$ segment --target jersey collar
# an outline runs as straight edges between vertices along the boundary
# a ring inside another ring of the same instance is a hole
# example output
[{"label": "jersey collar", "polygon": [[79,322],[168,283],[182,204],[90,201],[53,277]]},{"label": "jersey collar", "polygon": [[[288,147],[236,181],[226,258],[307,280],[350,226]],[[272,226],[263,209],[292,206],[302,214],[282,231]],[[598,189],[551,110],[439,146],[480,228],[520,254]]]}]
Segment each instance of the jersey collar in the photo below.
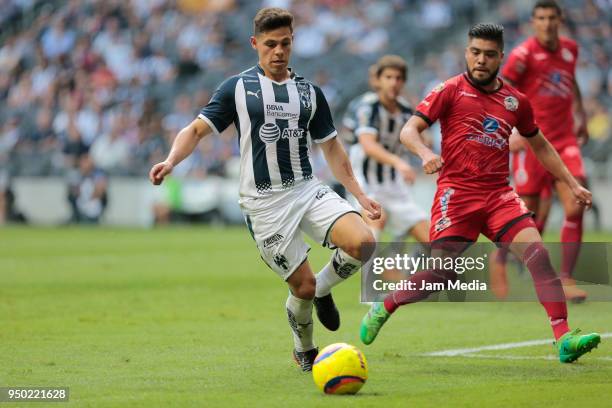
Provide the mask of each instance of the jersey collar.
[{"label": "jersey collar", "polygon": [[500,86],[494,90],[493,91],[489,91],[484,89],[478,85],[472,82],[467,73],[468,72],[464,72],[463,75],[466,81],[474,88],[480,92],[486,94],[493,94],[498,92],[503,88],[504,84],[504,82],[501,77],[497,77],[499,80]]},{"label": "jersey collar", "polygon": [[288,67],[288,72],[289,70],[290,74],[289,78],[281,82],[274,81],[274,80],[268,77],[266,77],[265,72],[262,67],[258,64],[256,64],[256,69],[258,73],[267,78],[271,81],[277,84],[283,84],[289,81],[289,80],[293,80],[302,79],[302,77],[301,77],[295,73],[291,67]]}]

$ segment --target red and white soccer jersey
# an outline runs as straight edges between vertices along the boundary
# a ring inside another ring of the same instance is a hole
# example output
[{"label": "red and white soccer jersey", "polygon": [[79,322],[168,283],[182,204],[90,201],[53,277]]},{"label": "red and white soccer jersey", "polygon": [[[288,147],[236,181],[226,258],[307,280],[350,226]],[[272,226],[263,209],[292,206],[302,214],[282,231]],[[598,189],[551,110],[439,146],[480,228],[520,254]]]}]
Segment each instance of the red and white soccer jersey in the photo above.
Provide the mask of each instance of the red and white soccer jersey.
[{"label": "red and white soccer jersey", "polygon": [[470,82],[466,73],[448,80],[434,89],[417,107],[416,114],[430,124],[440,120],[442,139],[442,158],[444,162],[438,181],[438,187],[432,207],[430,241],[450,238],[474,241],[481,232],[493,241],[499,241],[506,229],[516,221],[531,215],[522,201],[509,185],[509,152],[508,139],[514,126],[522,136],[531,137],[538,133],[538,128],[534,120],[531,105],[525,96],[507,83],[501,81],[501,87],[493,92],[488,92]]},{"label": "red and white soccer jersey", "polygon": [[[557,150],[571,173],[577,177],[584,178],[584,168],[574,129],[573,109],[575,72],[578,55],[578,45],[572,40],[561,36],[559,45],[555,51],[551,51],[540,44],[535,37],[531,37],[517,47],[511,52],[507,62],[502,70],[502,75],[513,82],[517,89],[526,95],[533,107],[535,118],[543,134]],[[518,193],[523,194],[537,194],[547,183],[551,184],[555,179],[540,164],[532,152],[528,150],[522,155],[516,155],[513,159],[513,173]]]}]

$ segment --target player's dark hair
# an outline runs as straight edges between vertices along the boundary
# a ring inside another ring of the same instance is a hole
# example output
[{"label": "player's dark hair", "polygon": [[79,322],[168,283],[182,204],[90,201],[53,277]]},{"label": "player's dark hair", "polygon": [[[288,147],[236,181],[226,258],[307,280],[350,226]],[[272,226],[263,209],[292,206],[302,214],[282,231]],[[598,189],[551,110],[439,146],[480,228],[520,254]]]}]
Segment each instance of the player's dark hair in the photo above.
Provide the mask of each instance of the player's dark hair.
[{"label": "player's dark hair", "polygon": [[505,49],[504,48],[504,29],[502,25],[493,23],[478,23],[473,25],[469,31],[468,36],[470,40],[475,38],[487,40],[496,42],[501,50]]},{"label": "player's dark hair", "polygon": [[534,16],[537,9],[544,8],[542,9],[547,9],[551,8],[555,10],[558,16],[561,17],[562,15],[562,10],[558,3],[554,0],[538,0],[534,5],[532,9],[532,16]]},{"label": "player's dark hair", "polygon": [[375,65],[376,69],[376,75],[378,78],[382,74],[385,69],[395,69],[401,72],[403,79],[406,80],[408,71],[407,65],[404,59],[397,55],[385,55],[379,59]]},{"label": "player's dark hair", "polygon": [[279,8],[270,7],[261,9],[255,16],[253,20],[253,32],[255,36],[265,32],[271,31],[283,27],[288,27],[293,33],[293,16],[289,11]]}]

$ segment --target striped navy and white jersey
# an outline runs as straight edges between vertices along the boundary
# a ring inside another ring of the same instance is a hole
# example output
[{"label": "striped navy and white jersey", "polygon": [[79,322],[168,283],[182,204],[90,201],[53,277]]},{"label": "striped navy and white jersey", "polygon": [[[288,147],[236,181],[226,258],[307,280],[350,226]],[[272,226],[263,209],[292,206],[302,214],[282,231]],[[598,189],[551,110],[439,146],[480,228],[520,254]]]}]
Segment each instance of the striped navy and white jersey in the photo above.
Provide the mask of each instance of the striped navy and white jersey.
[{"label": "striped navy and white jersey", "polygon": [[[364,134],[375,134],[378,142],[388,151],[397,155],[406,156],[409,151],[400,143],[400,133],[403,126],[413,114],[413,110],[403,98],[398,98],[398,111],[392,114],[385,108],[378,97],[365,103],[361,103],[357,112],[357,127],[354,132],[357,137]],[[396,180],[396,172],[393,166],[380,163],[365,154],[361,148],[350,151],[356,156],[350,159],[363,180],[366,184],[387,184]]]},{"label": "striped navy and white jersey", "polygon": [[370,91],[368,91],[356,97],[349,102],[342,119],[342,123],[345,128],[351,132],[346,134],[349,139],[344,141],[350,146],[359,142],[354,132],[358,126],[357,112],[363,103],[371,103],[378,98],[377,93]]},{"label": "striped navy and white jersey", "polygon": [[240,197],[260,197],[291,188],[300,183],[314,178],[310,156],[311,141],[322,143],[336,136],[331,113],[327,102],[320,88],[293,72],[288,80],[279,83],[265,76],[263,69],[258,65],[224,81],[214,93],[209,103],[201,111],[198,117],[208,123],[215,133],[220,133],[233,123],[238,131],[241,158],[240,175]]}]

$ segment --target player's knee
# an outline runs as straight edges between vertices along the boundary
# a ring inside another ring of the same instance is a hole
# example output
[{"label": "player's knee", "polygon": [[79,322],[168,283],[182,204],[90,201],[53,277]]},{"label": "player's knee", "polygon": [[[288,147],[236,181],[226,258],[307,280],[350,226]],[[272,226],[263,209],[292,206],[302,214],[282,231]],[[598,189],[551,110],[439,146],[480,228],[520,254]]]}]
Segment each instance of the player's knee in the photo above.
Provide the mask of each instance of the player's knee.
[{"label": "player's knee", "polygon": [[292,287],[292,291],[293,295],[301,299],[313,299],[315,295],[316,281],[314,276],[310,276],[303,279],[299,284],[294,287]]},{"label": "player's knee", "polygon": [[361,259],[362,261],[370,258],[375,248],[376,241],[373,232],[368,228],[362,228],[357,232],[353,235],[353,239],[342,248],[347,254],[356,259]]}]

